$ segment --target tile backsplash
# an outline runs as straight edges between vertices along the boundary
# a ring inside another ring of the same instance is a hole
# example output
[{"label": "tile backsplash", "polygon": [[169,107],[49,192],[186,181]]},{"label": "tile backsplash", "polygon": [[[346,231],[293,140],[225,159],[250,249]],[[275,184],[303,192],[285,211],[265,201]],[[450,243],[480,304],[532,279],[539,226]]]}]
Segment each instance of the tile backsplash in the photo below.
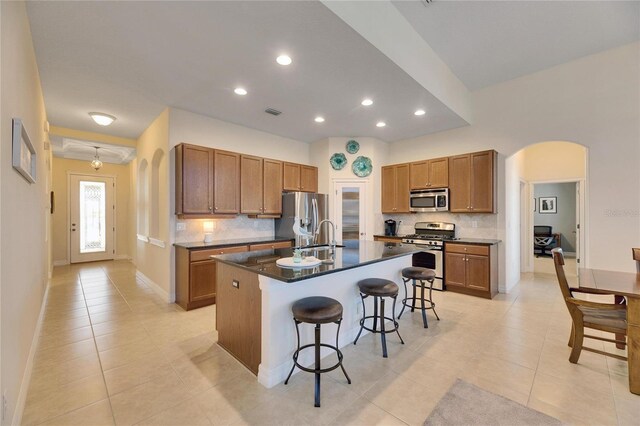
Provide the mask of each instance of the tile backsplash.
[{"label": "tile backsplash", "polygon": [[[245,216],[238,216],[232,219],[217,219],[213,220],[215,227],[213,231],[214,241],[242,238],[269,237],[274,236],[274,219],[252,219]],[[184,223],[187,228],[183,231],[175,231],[175,242],[179,243],[203,241],[204,239],[203,222],[208,221],[203,219],[189,219],[187,220],[177,220],[176,223]]]},{"label": "tile backsplash", "polygon": [[444,212],[434,212],[432,213],[402,214],[396,215],[384,215],[384,220],[391,219],[401,222],[398,230],[398,234],[409,234],[414,233],[414,226],[416,222],[426,221],[427,222],[448,222],[456,224],[456,236],[464,238],[477,238],[498,239],[498,215],[494,214],[460,214]]}]

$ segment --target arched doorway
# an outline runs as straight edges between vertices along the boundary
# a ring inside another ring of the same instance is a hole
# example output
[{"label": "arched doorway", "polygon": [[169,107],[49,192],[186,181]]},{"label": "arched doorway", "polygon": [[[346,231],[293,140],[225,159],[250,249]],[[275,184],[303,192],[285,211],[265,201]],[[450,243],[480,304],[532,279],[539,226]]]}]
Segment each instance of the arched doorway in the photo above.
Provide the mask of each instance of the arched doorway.
[{"label": "arched doorway", "polygon": [[[588,239],[585,233],[580,231],[586,228],[587,180],[588,149],[582,145],[569,141],[546,141],[533,144],[523,148],[506,159],[505,168],[505,202],[506,228],[505,242],[506,284],[507,291],[519,281],[521,272],[534,272],[534,248],[533,227],[539,222],[555,226],[557,231],[561,229],[561,225],[555,225],[554,219],[558,219],[558,196],[552,193],[555,187],[560,193],[564,184],[573,184],[575,189],[575,205],[571,214],[576,215],[576,229],[562,229],[565,234],[565,248],[569,247],[576,252],[576,257],[584,264]],[[570,213],[568,203],[563,203],[563,217]],[[562,244],[562,233],[554,232],[557,243]],[[547,192],[536,192],[536,187],[544,187]],[[542,204],[544,212],[539,211]],[[576,242],[569,246],[569,241]]]}]

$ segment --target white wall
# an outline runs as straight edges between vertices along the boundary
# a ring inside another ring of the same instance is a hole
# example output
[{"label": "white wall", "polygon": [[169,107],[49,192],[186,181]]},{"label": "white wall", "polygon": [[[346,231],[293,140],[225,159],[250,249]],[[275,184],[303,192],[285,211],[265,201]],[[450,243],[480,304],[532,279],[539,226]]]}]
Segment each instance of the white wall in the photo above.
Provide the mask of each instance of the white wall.
[{"label": "white wall", "polygon": [[[48,277],[50,250],[48,199],[50,184],[50,151],[44,151],[43,141],[47,138],[43,126],[46,116],[38,71],[24,2],[0,2],[1,24],[1,102],[0,109],[1,135],[0,156],[2,163],[0,178],[2,185],[0,223],[0,248],[2,255],[0,260],[1,326],[0,358],[1,362],[1,390],[6,393],[8,404],[4,424],[19,424],[29,382],[30,367],[37,340],[37,325]],[[12,144],[12,121],[14,117],[21,118],[37,155],[36,184],[29,183],[11,166]]]},{"label": "white wall", "polygon": [[[586,267],[632,271],[634,266],[627,250],[640,240],[640,167],[640,92],[640,43],[634,43],[583,58],[536,73],[483,89],[473,93],[475,116],[474,124],[467,127],[397,142],[391,145],[389,164],[410,161],[417,158],[430,158],[494,148],[500,153],[498,164],[502,177],[499,181],[498,234],[507,235],[506,205],[505,156],[509,156],[526,146],[542,141],[563,140],[580,143],[589,149],[588,180],[589,203],[588,207],[589,223],[587,234],[592,243],[587,248]],[[506,271],[501,267],[500,282],[506,280]],[[501,265],[506,264],[503,250],[500,257]],[[507,285],[513,285],[514,276],[510,276]]]}]

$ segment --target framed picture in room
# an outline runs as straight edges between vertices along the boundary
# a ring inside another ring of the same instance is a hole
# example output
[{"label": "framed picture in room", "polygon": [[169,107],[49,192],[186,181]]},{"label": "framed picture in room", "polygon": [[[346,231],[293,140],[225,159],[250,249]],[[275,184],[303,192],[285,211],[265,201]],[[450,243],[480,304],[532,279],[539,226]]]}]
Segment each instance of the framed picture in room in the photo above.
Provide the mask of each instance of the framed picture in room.
[{"label": "framed picture in room", "polygon": [[29,183],[36,183],[36,169],[37,163],[36,152],[29,138],[21,120],[17,118],[13,118],[12,141],[12,165]]},{"label": "framed picture in room", "polygon": [[557,197],[539,197],[539,214],[557,214]]}]

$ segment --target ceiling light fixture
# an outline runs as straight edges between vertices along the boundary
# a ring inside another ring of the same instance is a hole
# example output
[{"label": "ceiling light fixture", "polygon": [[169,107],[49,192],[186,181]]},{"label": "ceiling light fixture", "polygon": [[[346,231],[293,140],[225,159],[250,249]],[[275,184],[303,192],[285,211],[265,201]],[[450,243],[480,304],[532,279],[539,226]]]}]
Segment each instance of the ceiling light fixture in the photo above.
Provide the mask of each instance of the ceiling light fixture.
[{"label": "ceiling light fixture", "polygon": [[292,58],[287,55],[281,55],[277,57],[276,60],[278,64],[286,66],[291,64],[292,62]]},{"label": "ceiling light fixture", "polygon": [[381,121],[377,123],[376,126],[382,128],[380,127],[385,127],[386,125],[386,123],[382,121]]},{"label": "ceiling light fixture", "polygon": [[234,93],[241,96],[247,95],[247,90],[241,87],[239,87],[234,89]]},{"label": "ceiling light fixture", "polygon": [[315,122],[320,123],[324,122],[326,120],[323,117],[319,116],[314,119]]},{"label": "ceiling light fixture", "polygon": [[103,166],[103,162],[100,160],[98,152],[99,147],[93,147],[96,149],[96,153],[94,158],[91,162],[91,167],[97,171]]},{"label": "ceiling light fixture", "polygon": [[425,115],[425,111],[421,109],[419,109],[414,112],[414,115],[419,116]]},{"label": "ceiling light fixture", "polygon": [[373,104],[373,101],[371,99],[367,98],[366,98],[360,103],[364,106],[369,106]]},{"label": "ceiling light fixture", "polygon": [[90,112],[89,114],[94,121],[99,125],[103,126],[107,126],[113,123],[116,119],[117,118],[113,116],[108,114],[97,112]]}]

